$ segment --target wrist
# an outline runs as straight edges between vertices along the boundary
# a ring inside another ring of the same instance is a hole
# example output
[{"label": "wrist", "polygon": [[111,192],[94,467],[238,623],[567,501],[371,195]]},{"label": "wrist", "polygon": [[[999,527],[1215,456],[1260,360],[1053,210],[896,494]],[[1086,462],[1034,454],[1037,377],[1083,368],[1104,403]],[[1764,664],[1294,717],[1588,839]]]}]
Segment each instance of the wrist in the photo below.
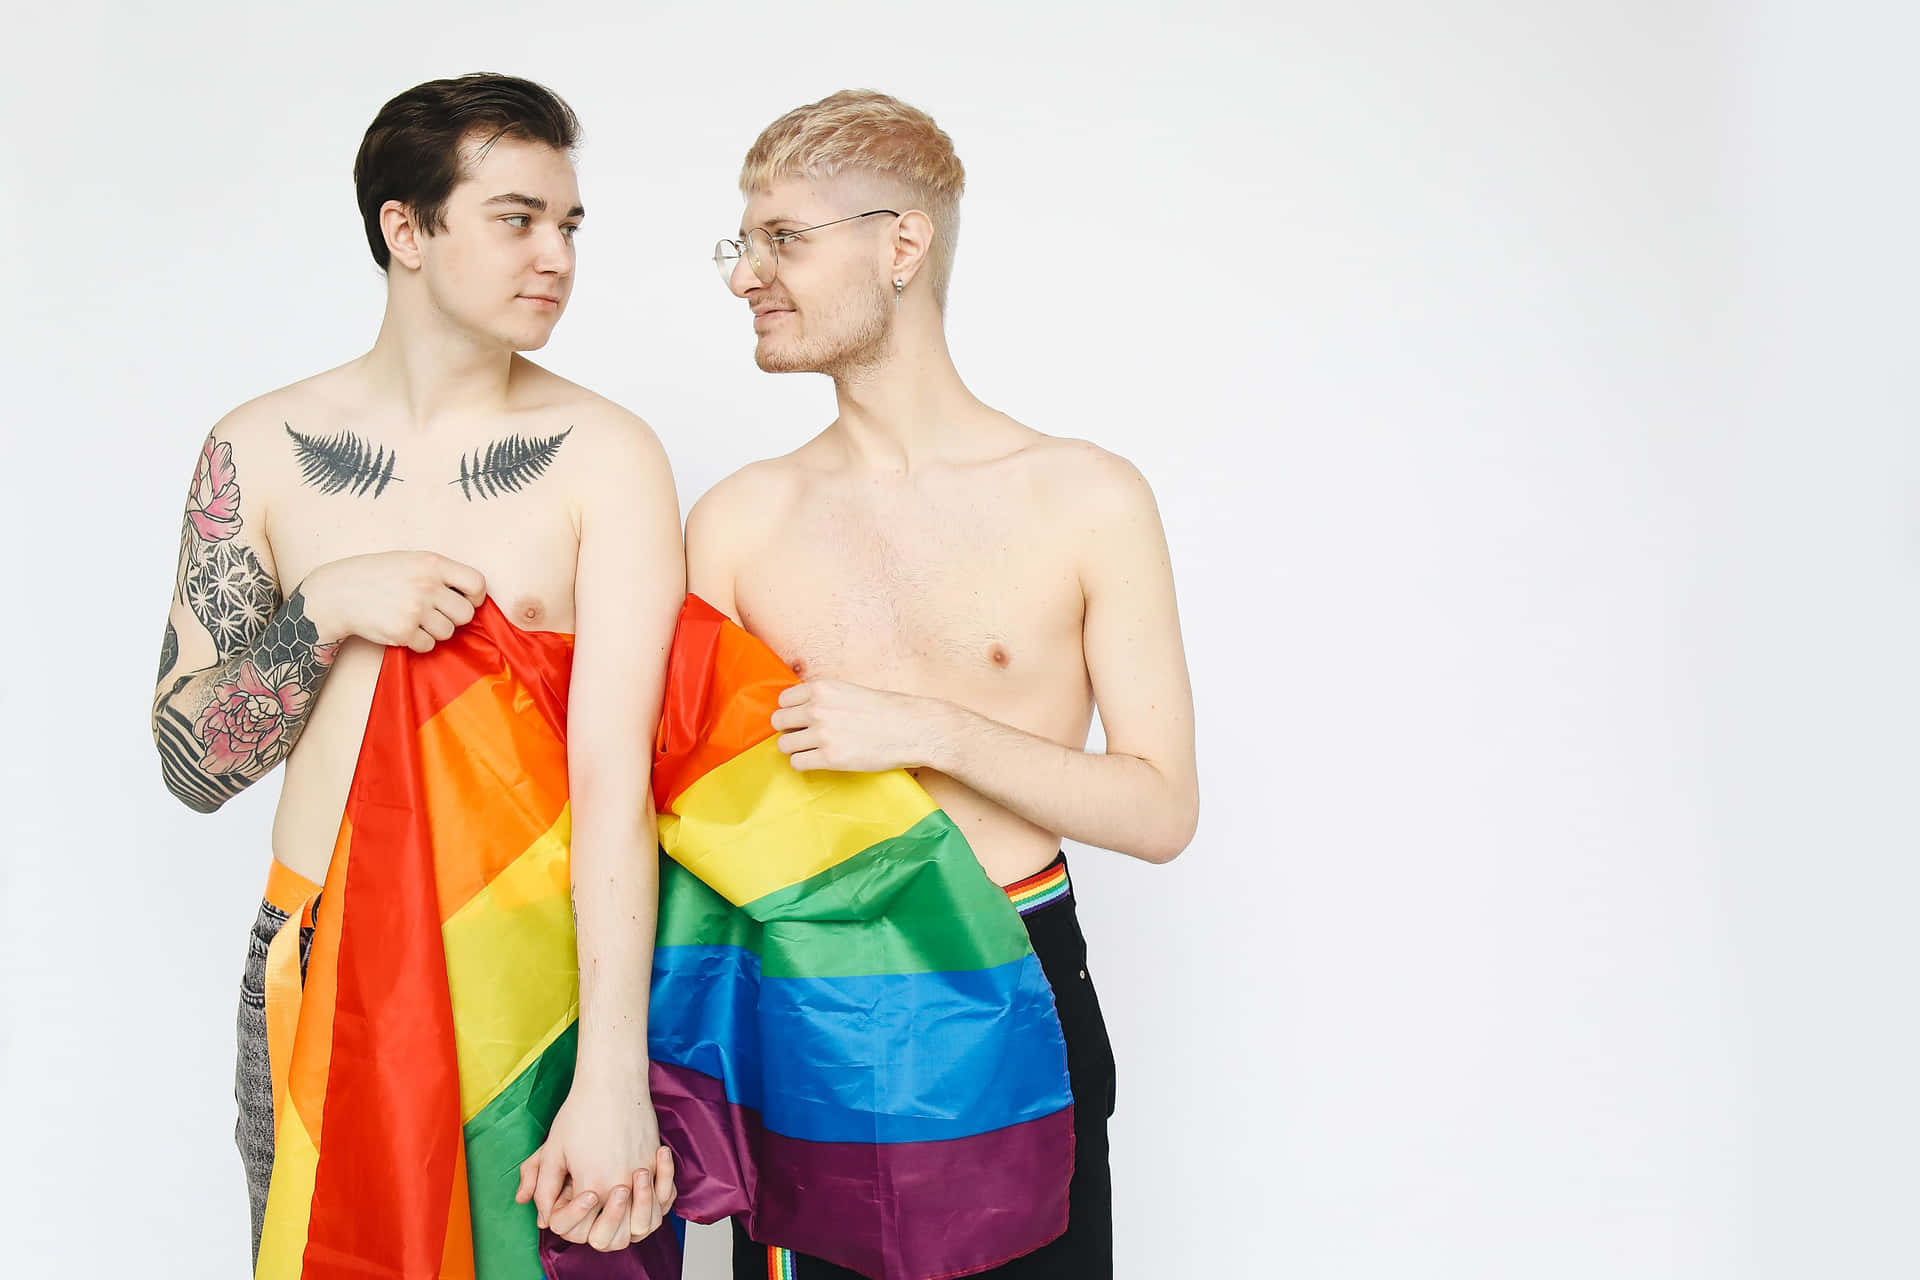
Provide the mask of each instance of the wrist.
[{"label": "wrist", "polygon": [[324,565],[311,573],[296,588],[289,600],[299,598],[301,615],[314,627],[319,644],[333,644],[344,640],[349,634],[347,623],[339,612],[336,601],[329,589]]},{"label": "wrist", "polygon": [[575,1073],[575,1086],[591,1089],[608,1089],[643,1098],[649,1096],[649,1063],[645,1054],[623,1049],[613,1050],[596,1050],[583,1042],[577,1057]]},{"label": "wrist", "polygon": [[945,699],[927,698],[921,720],[920,741],[915,753],[922,764],[938,772],[952,774],[958,764],[959,746],[966,715],[964,709]]}]

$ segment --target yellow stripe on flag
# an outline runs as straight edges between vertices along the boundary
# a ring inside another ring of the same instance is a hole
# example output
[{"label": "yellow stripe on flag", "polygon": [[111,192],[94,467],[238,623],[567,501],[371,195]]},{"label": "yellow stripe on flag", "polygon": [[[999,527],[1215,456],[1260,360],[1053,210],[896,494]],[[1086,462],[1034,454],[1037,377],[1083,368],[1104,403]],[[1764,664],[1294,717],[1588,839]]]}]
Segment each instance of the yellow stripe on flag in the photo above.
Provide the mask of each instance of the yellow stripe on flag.
[{"label": "yellow stripe on flag", "polygon": [[319,1153],[300,1117],[298,1107],[289,1105],[276,1116],[276,1146],[270,1189],[264,1217],[262,1239],[255,1274],[256,1280],[301,1280]]},{"label": "yellow stripe on flag", "polygon": [[669,855],[738,906],[811,877],[880,842],[902,834],[935,810],[933,799],[903,770],[867,774],[795,770],[772,736],[697,779],[674,800],[672,813],[658,818],[662,846]]},{"label": "yellow stripe on flag", "polygon": [[455,1021],[462,1123],[474,1117],[577,1017],[577,958],[570,906],[569,861],[570,811],[567,807],[549,829],[457,910],[443,926],[449,992],[460,1017]]}]

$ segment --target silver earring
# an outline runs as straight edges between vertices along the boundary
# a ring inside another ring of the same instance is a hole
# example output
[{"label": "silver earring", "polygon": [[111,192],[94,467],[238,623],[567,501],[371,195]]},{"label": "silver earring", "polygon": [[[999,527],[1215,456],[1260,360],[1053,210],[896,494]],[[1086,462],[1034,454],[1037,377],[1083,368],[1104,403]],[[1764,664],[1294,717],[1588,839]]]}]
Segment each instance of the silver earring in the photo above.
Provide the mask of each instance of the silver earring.
[{"label": "silver earring", "polygon": [[896,303],[900,300],[903,294],[904,286],[904,280],[897,279],[893,282],[896,292]]}]

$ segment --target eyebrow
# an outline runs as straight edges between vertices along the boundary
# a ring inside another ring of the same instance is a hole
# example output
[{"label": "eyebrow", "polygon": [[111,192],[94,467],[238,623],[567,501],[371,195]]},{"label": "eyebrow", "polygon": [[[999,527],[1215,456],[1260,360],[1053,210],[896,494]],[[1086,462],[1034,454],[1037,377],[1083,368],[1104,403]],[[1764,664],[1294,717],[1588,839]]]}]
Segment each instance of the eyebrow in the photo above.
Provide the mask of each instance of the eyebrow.
[{"label": "eyebrow", "polygon": [[[762,220],[754,225],[760,228],[770,229],[783,223],[802,224],[803,220],[795,217],[783,215]],[[740,236],[744,238],[750,228],[742,227],[739,232]]]},{"label": "eyebrow", "polygon": [[[526,208],[534,212],[545,212],[548,207],[547,201],[541,197],[515,192],[509,192],[493,196],[483,203],[487,205],[506,205]],[[584,207],[576,204],[568,213],[568,217],[579,218],[584,217]]]}]

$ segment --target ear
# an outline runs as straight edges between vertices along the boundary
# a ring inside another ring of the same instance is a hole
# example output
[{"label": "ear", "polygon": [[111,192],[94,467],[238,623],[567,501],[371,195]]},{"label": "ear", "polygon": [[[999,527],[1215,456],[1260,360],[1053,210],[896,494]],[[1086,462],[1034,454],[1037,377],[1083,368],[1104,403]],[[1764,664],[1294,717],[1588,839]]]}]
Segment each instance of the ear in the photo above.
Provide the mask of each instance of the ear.
[{"label": "ear", "polygon": [[934,225],[928,215],[919,210],[908,210],[898,220],[893,237],[889,279],[910,282],[924,265],[931,250],[936,232]]},{"label": "ear", "polygon": [[395,199],[384,202],[380,212],[380,222],[393,264],[417,271],[421,267],[422,251],[420,241],[423,236],[410,208]]}]

